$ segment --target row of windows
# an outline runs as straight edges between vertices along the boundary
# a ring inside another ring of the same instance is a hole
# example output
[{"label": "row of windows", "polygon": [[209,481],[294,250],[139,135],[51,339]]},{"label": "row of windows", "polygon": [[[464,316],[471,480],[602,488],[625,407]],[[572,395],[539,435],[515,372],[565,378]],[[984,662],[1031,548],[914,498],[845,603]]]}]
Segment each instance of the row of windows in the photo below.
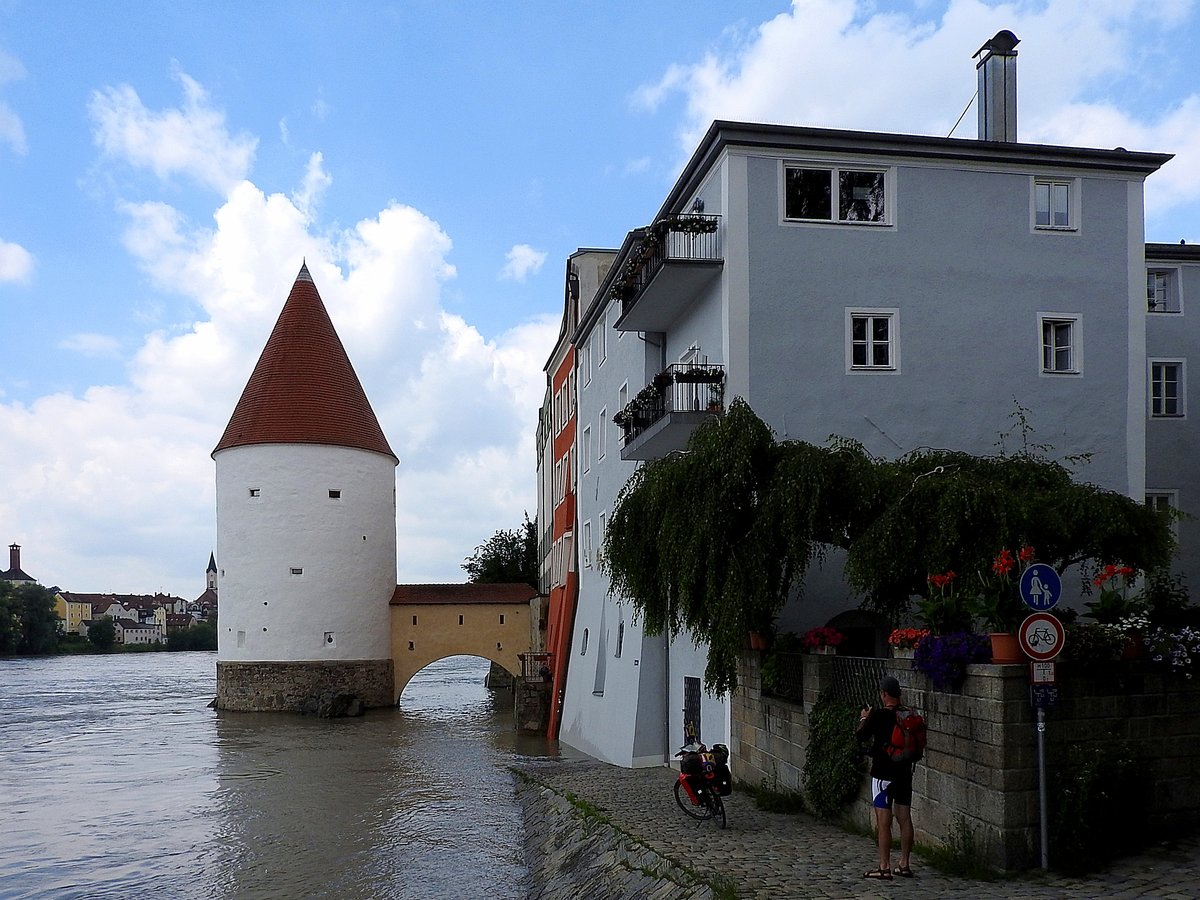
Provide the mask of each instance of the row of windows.
[{"label": "row of windows", "polygon": [[[847,313],[847,368],[852,371],[899,371],[898,311],[849,309]],[[1083,366],[1081,317],[1072,315],[1040,314],[1039,319],[1041,334],[1041,370],[1044,374],[1080,375]],[[1152,417],[1181,417],[1185,414],[1184,359],[1151,359],[1148,364],[1150,413]]]},{"label": "row of windows", "polygon": [[[621,658],[623,653],[623,644],[625,629],[625,624],[622,620],[618,625],[616,645],[614,653],[614,658]],[[580,644],[580,655],[585,657],[589,648],[590,638],[590,629],[584,627]]]},{"label": "row of windows", "polygon": [[594,362],[597,369],[603,366],[607,359],[609,321],[610,311],[606,310],[596,328],[592,332],[588,342],[580,348],[578,366],[581,374],[580,379],[582,386],[586,387],[592,381],[592,366]]},{"label": "row of windows", "polygon": [[[785,164],[783,168],[782,191],[783,218],[788,221],[888,225],[894,220],[889,193],[892,170],[888,168]],[[1033,177],[1031,181],[1031,220],[1034,230],[1073,231],[1078,229],[1079,209],[1079,180]]]},{"label": "row of windows", "polygon": [[562,430],[573,415],[575,410],[575,371],[571,370],[558,391],[553,395],[552,402],[553,426],[553,434],[557,435]]},{"label": "row of windows", "polygon": [[[501,613],[498,616],[498,625],[506,625],[506,619],[505,614]],[[458,625],[461,626],[465,625],[465,616],[461,614],[458,617]],[[414,627],[418,625],[418,615],[412,615],[411,622]]]},{"label": "row of windows", "polygon": [[[248,487],[248,497],[251,499],[262,499],[262,492],[261,488],[255,487]],[[328,489],[328,498],[332,500],[340,500],[343,492],[339,489]]]}]

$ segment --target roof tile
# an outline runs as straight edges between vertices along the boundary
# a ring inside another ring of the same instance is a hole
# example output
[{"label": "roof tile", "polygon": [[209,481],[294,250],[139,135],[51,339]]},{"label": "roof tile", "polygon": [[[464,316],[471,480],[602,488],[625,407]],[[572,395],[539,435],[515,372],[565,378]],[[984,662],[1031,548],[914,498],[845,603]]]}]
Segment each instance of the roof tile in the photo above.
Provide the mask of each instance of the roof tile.
[{"label": "roof tile", "polygon": [[272,332],[213,455],[222,450],[245,445],[281,443],[317,444],[356,448],[381,453],[399,461],[389,445],[305,264],[297,277]]}]

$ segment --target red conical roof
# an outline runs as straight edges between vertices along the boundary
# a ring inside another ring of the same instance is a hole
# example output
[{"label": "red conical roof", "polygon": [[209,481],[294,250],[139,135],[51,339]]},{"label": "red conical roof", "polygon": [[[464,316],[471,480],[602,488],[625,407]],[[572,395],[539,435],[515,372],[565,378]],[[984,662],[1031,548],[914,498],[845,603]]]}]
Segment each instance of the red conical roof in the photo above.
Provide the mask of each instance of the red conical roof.
[{"label": "red conical roof", "polygon": [[302,267],[272,332],[213,455],[222,450],[238,446],[275,443],[305,443],[349,447],[382,453],[399,461],[391,449],[324,306],[306,265]]}]

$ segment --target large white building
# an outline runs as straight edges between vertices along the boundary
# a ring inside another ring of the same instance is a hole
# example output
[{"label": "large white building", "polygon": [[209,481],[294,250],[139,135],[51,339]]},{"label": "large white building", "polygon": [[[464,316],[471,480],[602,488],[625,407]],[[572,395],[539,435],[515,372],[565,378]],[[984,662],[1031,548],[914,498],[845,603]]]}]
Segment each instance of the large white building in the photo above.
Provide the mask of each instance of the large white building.
[{"label": "large white building", "polygon": [[[711,404],[742,396],[779,436],[822,444],[834,434],[859,441],[876,456],[893,457],[924,446],[992,454],[1017,404],[1028,410],[1037,438],[1060,454],[1091,454],[1085,480],[1139,499],[1155,487],[1159,503],[1180,502],[1197,487],[1168,463],[1147,462],[1147,446],[1178,462],[1194,441],[1186,431],[1182,360],[1189,345],[1183,316],[1146,310],[1155,268],[1148,270],[1143,217],[1143,181],[1171,158],[1165,154],[1018,143],[1012,73],[1016,38],[1002,31],[978,53],[981,108],[978,140],[717,121],[712,124],[649,225],[630,232],[594,297],[582,299],[576,333],[578,598],[561,736],[566,743],[627,767],[665,762],[694,730],[707,744],[730,739],[726,704],[700,690],[706,651],[689,640],[646,639],[624,598],[614,597],[593,562],[609,513],[634,464],[682,449]],[[882,653],[886,624],[860,611],[835,558],[808,576],[803,599],[784,608],[779,627],[796,631],[833,621],[850,634],[853,653]],[[1154,262],[1178,297],[1200,271],[1186,268],[1199,259],[1156,246]],[[1162,360],[1148,359],[1148,338],[1162,342]]]}]

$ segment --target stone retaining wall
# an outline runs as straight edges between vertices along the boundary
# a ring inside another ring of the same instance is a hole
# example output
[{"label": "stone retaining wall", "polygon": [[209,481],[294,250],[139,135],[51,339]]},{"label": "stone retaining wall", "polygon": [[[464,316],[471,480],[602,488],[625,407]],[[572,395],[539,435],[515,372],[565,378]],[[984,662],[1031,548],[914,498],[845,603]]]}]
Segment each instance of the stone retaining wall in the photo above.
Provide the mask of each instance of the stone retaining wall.
[{"label": "stone retaining wall", "polygon": [[240,662],[218,661],[216,708],[243,711],[300,711],[305,700],[329,692],[354,695],[367,707],[394,706],[392,660],[352,660],[347,661],[291,662]]},{"label": "stone retaining wall", "polygon": [[[960,692],[933,691],[926,677],[907,668],[907,661],[894,661],[907,703],[921,710],[927,719],[929,750],[914,775],[914,818],[919,842],[943,843],[962,822],[970,829],[985,860],[1001,869],[1022,869],[1039,864],[1040,837],[1036,714],[1030,705],[1026,665],[973,665]],[[1200,685],[1126,663],[1099,674],[1071,674],[1059,666],[1059,706],[1046,712],[1047,759],[1054,760],[1067,745],[1082,742],[1100,742],[1125,748],[1154,785],[1149,804],[1154,826],[1193,825],[1200,821]],[[733,704],[731,745],[736,779],[778,790],[799,792],[809,735],[808,716],[821,691],[833,681],[834,658],[812,655],[805,657],[803,703],[792,703],[761,695],[760,654],[752,652],[743,664]],[[865,774],[859,801],[846,814],[857,826],[873,827]]]},{"label": "stone retaining wall", "polygon": [[530,880],[527,900],[578,900],[582,898],[653,898],[657,900],[712,900],[713,890],[645,846],[600,819],[588,817],[567,799],[548,787],[517,777],[517,796],[522,805],[525,828],[525,858]]}]

